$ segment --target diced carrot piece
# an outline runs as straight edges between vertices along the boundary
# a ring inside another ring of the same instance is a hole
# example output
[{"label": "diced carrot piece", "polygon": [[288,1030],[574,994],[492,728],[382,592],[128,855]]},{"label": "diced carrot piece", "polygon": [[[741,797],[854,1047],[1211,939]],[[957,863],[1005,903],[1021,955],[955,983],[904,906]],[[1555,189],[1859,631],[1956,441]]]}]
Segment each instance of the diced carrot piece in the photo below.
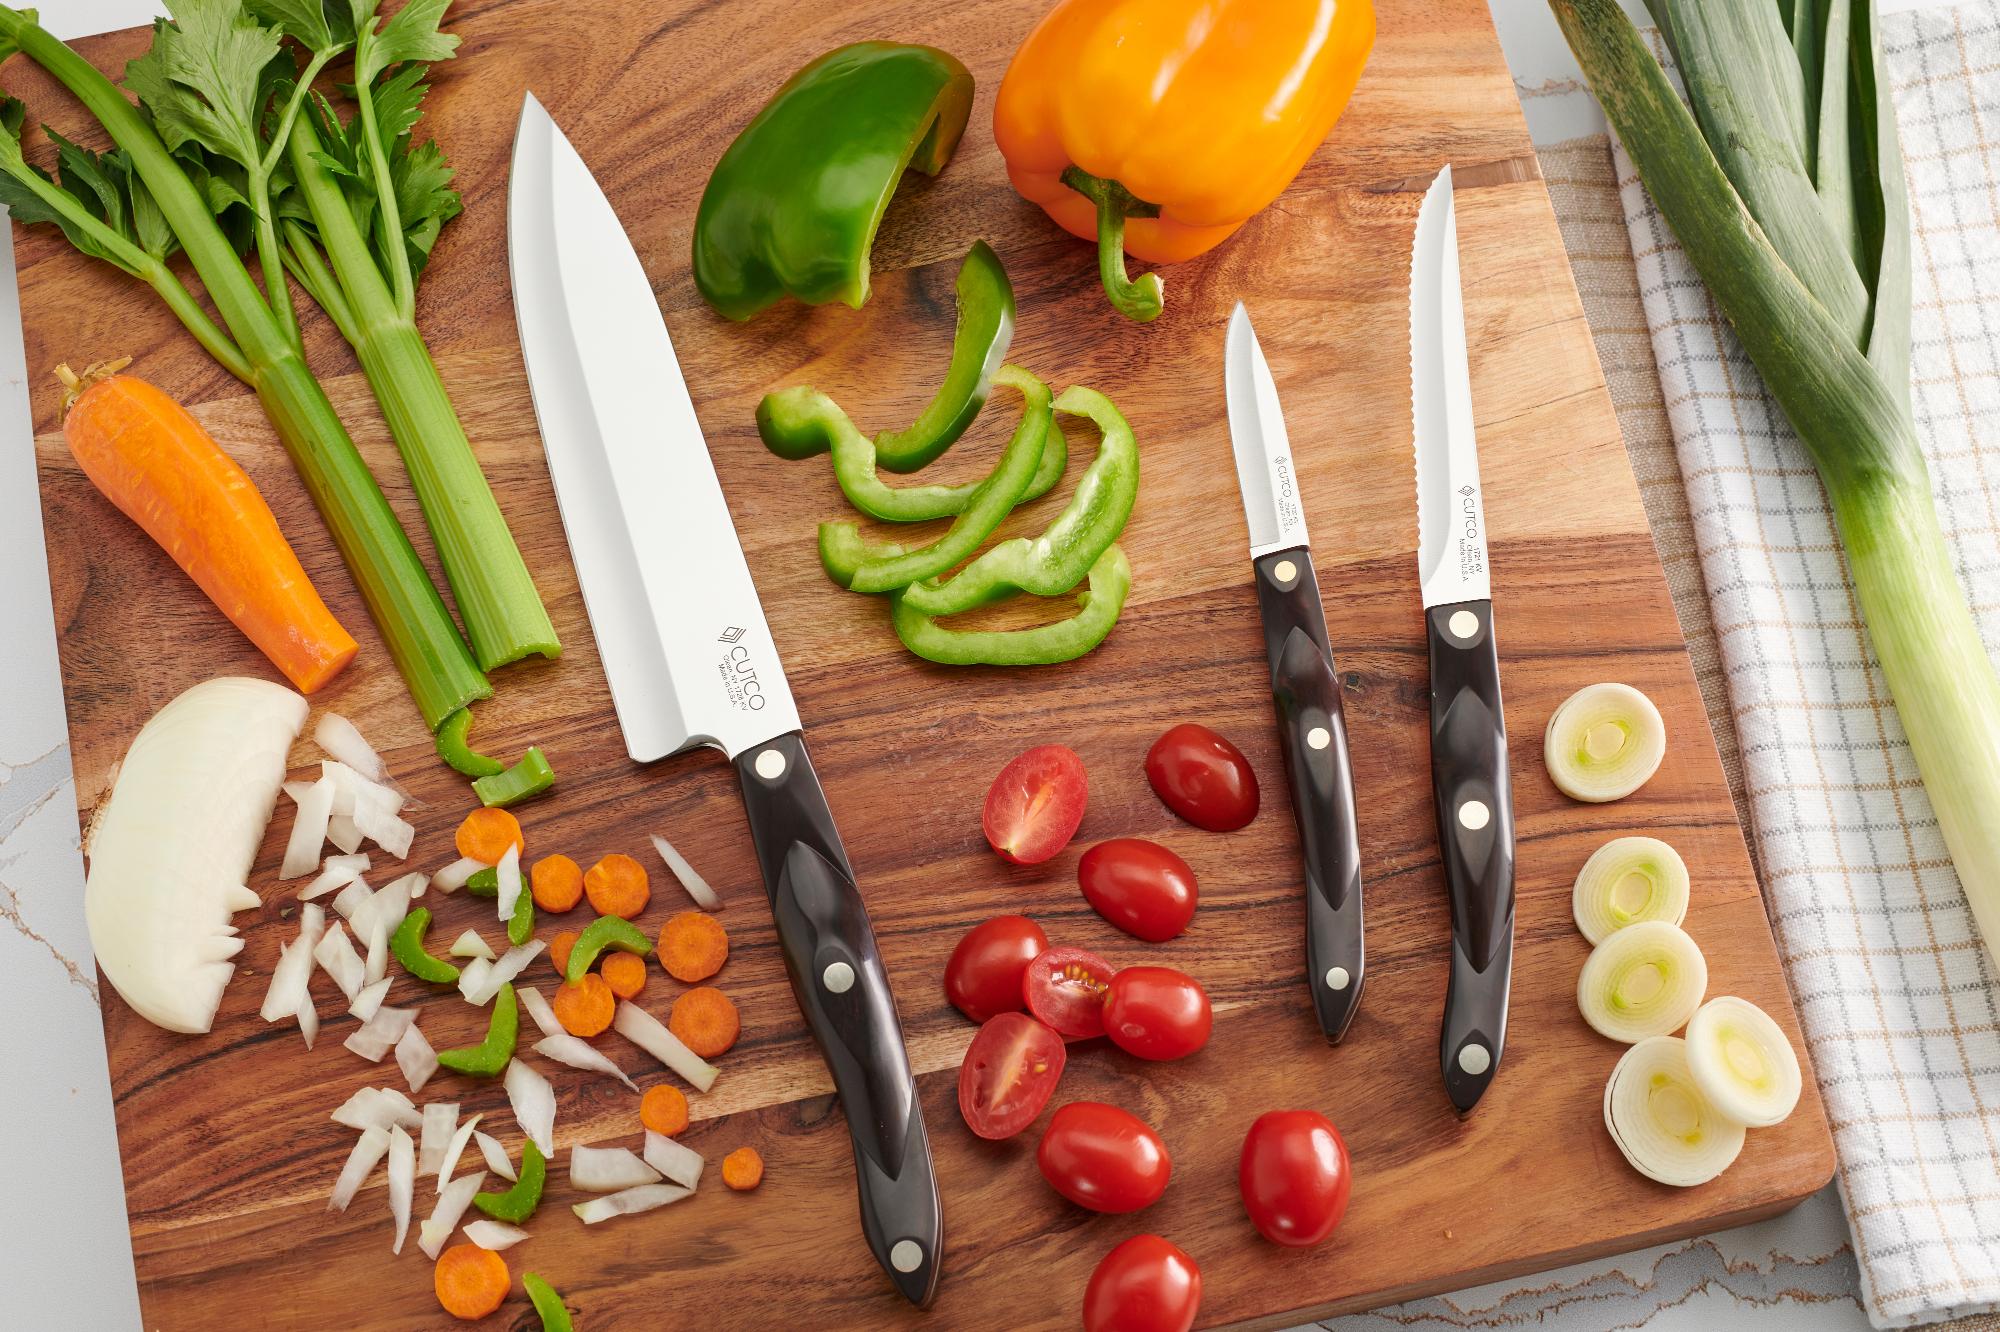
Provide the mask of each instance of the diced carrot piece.
[{"label": "diced carrot piece", "polygon": [[728,1153],[723,1160],[721,1172],[724,1184],[733,1191],[746,1191],[754,1189],[761,1183],[764,1171],[764,1162],[755,1148],[746,1146]]},{"label": "diced carrot piece", "polygon": [[671,1137],[685,1131],[689,1123],[689,1109],[686,1096],[676,1087],[663,1084],[648,1089],[642,1097],[640,1112],[641,1123],[645,1129]]},{"label": "diced carrot piece", "polygon": [[600,972],[614,995],[621,999],[633,999],[643,990],[648,975],[644,959],[636,954],[614,951],[605,954],[599,965]]}]

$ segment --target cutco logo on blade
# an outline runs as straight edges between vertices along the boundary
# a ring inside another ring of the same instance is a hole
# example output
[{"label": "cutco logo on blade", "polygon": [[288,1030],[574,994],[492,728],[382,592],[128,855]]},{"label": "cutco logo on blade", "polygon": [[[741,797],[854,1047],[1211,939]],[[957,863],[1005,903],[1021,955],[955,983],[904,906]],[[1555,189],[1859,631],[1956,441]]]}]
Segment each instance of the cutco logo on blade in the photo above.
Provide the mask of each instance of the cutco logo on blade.
[{"label": "cutco logo on blade", "polygon": [[1460,579],[1469,579],[1484,571],[1484,551],[1481,539],[1478,493],[1475,487],[1465,486],[1458,491],[1461,498],[1460,565]]},{"label": "cutco logo on blade", "polygon": [[1274,483],[1274,506],[1281,528],[1289,528],[1301,521],[1301,516],[1290,459],[1288,455],[1281,454],[1273,459],[1271,464]]},{"label": "cutco logo on blade", "polygon": [[747,632],[743,627],[729,626],[718,637],[718,641],[731,645],[719,659],[718,670],[725,692],[732,706],[745,711],[763,710],[767,702],[750,649],[741,642]]}]

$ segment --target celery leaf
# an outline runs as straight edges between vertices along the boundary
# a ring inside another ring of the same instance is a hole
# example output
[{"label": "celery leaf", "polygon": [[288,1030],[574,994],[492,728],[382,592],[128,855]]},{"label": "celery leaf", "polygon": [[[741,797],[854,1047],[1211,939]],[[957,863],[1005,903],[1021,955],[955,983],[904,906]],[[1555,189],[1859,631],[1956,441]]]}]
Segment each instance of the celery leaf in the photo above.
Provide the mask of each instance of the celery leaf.
[{"label": "celery leaf", "polygon": [[359,24],[355,76],[357,84],[372,86],[378,75],[395,65],[407,62],[428,63],[452,58],[460,40],[457,36],[439,32],[439,26],[451,0],[409,0],[379,28],[375,19]]}]

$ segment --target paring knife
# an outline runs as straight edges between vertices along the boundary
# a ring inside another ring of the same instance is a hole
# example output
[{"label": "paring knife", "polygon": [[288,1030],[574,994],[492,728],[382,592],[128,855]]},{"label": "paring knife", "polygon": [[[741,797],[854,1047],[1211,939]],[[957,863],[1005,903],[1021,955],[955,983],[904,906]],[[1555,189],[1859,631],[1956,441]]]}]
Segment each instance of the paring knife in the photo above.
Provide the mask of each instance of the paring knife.
[{"label": "paring knife", "polygon": [[925,1125],[890,987],[854,877],[802,738],[801,724],[659,308],[628,236],[589,170],[537,100],[529,94],[516,132],[509,197],[510,269],[526,367],[561,514],[629,755],[642,764],[700,744],[723,750],[737,774],[796,1000],[832,1074],[851,1131],[865,1240],[899,1291],[919,1306],[930,1303],[942,1266],[942,1215]]},{"label": "paring knife", "polygon": [[1419,566],[1429,645],[1434,804],[1451,912],[1452,958],[1440,1042],[1441,1065],[1448,1096],[1462,1115],[1475,1105],[1497,1072],[1504,1045],[1513,947],[1515,840],[1483,508],[1469,376],[1451,174],[1447,164],[1428,191],[1417,220],[1412,256],[1411,337],[1413,432],[1417,481]]},{"label": "paring knife", "polygon": [[1243,304],[1236,304],[1227,335],[1225,386],[1234,457],[1247,519],[1272,692],[1305,865],[1307,979],[1322,1032],[1338,1042],[1358,1010],[1364,979],[1363,908],[1356,812],[1340,685],[1334,666],[1285,427],[1274,382]]}]

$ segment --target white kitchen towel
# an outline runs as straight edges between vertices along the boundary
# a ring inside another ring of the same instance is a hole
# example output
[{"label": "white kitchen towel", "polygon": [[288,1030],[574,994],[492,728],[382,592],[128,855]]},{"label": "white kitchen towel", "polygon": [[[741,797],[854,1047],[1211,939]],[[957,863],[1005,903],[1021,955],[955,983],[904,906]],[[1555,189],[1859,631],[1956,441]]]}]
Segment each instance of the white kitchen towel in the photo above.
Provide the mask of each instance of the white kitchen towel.
[{"label": "white kitchen towel", "polygon": [[[2000,1307],[2000,978],[1982,946],[1859,617],[1816,471],[1620,149],[1616,159],[1627,223],[1737,724],[1767,900],[1837,1142],[1842,1187],[1869,1314],[1878,1327],[1902,1326]],[[1885,17],[1883,33],[1910,184],[1914,257],[1913,400],[1939,510],[1989,652],[2000,656],[2000,6],[1990,2]]]}]

